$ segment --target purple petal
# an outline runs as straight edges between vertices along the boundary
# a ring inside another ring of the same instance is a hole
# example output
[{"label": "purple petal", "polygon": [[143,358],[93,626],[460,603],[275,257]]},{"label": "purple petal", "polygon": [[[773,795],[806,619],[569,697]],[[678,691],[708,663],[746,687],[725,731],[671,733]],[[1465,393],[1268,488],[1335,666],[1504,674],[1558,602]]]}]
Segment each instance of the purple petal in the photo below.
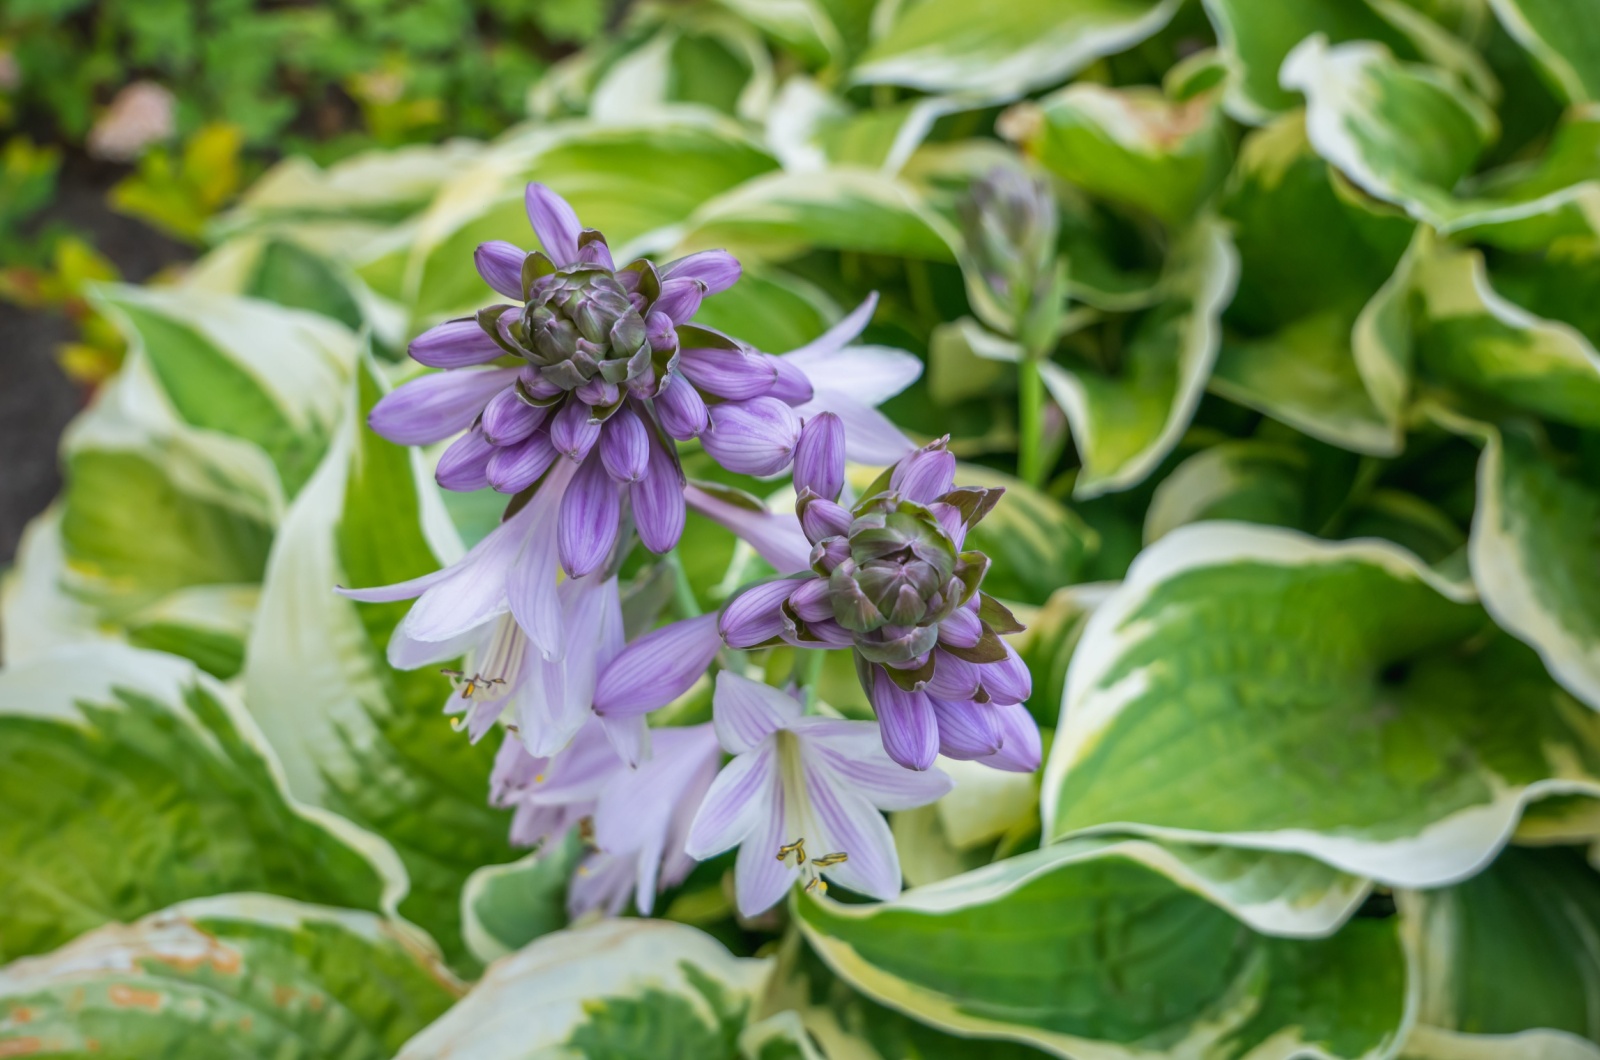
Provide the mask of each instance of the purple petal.
[{"label": "purple petal", "polygon": [[451,444],[442,455],[435,470],[436,480],[441,487],[453,491],[468,492],[484,488],[489,484],[486,475],[487,465],[495,449],[484,436],[481,430],[475,427]]},{"label": "purple petal", "polygon": [[639,538],[648,550],[660,555],[674,548],[680,539],[685,525],[686,505],[684,494],[685,482],[676,454],[649,431],[649,458],[643,478],[630,487],[630,502]]},{"label": "purple petal", "polygon": [[800,647],[815,648],[819,646],[830,648],[846,648],[854,645],[854,635],[834,620],[830,618],[807,622],[806,629],[809,639],[804,643],[786,631],[784,635],[785,641]]},{"label": "purple petal", "polygon": [[1031,693],[1031,675],[1024,662],[1009,644],[1004,644],[1007,656],[1004,661],[982,665],[980,675],[984,688],[996,703],[1013,704],[1024,702]]},{"label": "purple petal", "polygon": [[578,237],[581,231],[581,226],[574,209],[559,195],[542,183],[529,183],[525,193],[526,208],[531,225],[547,256],[559,267],[575,263],[578,258]]},{"label": "purple petal", "polygon": [[1037,725],[1028,710],[1020,704],[1006,704],[993,706],[1002,731],[1003,745],[999,751],[977,761],[993,768],[1014,772],[1031,773],[1039,767],[1042,757],[1042,745]]},{"label": "purple petal", "polygon": [[878,724],[810,715],[789,726],[801,738],[804,756],[824,762],[842,784],[859,793],[879,809],[894,811],[912,809],[935,801],[952,789],[953,783],[947,775],[936,769],[924,771],[908,770],[891,760],[884,751]]},{"label": "purple petal", "polygon": [[439,324],[412,340],[408,348],[409,355],[418,362],[435,368],[458,368],[481,364],[494,360],[506,352],[479,326],[476,318],[463,318]]},{"label": "purple petal", "polygon": [[651,306],[652,311],[665,314],[675,324],[686,324],[698,311],[705,293],[705,286],[695,278],[682,277],[663,281],[661,288],[661,294]]},{"label": "purple petal", "polygon": [[957,608],[952,614],[940,623],[939,643],[960,648],[970,648],[976,645],[982,636],[982,624],[975,612],[966,608]]},{"label": "purple petal", "polygon": [[443,440],[469,427],[491,398],[514,382],[518,370],[514,368],[451,371],[430,373],[407,382],[381,398],[369,414],[368,424],[381,436],[400,445],[424,445]]},{"label": "purple petal", "polygon": [[548,470],[558,455],[547,432],[537,431],[521,441],[509,446],[497,447],[490,458],[486,470],[487,481],[498,493],[518,493],[534,483]]},{"label": "purple petal", "polygon": [[576,259],[579,263],[597,265],[609,271],[615,271],[615,264],[607,244],[600,238],[591,240],[581,246],[578,250]]},{"label": "purple petal", "polygon": [[650,458],[650,444],[647,430],[643,422],[631,408],[623,407],[617,410],[603,426],[599,445],[602,462],[611,478],[624,483],[637,482],[643,478]]},{"label": "purple petal", "polygon": [[815,396],[814,386],[805,372],[794,363],[783,358],[767,355],[769,363],[773,365],[776,375],[774,384],[767,394],[793,406],[802,406],[812,401]]},{"label": "purple petal", "polygon": [[707,668],[721,645],[716,613],[711,613],[671,624],[646,634],[624,648],[601,673],[594,697],[594,710],[604,716],[626,716],[647,713],[666,705],[688,690]]},{"label": "purple petal", "polygon": [[846,433],[846,458],[853,462],[877,466],[891,465],[915,449],[914,444],[882,413],[875,408],[832,390],[819,390],[818,397],[797,411],[802,415],[811,415],[823,411],[832,411],[844,422]]},{"label": "purple petal", "polygon": [[842,536],[848,533],[852,520],[849,510],[831,500],[814,499],[807,502],[799,518],[802,530],[811,542],[819,542],[830,537]]},{"label": "purple petal", "polygon": [[793,579],[777,579],[748,587],[737,594],[725,605],[721,614],[720,630],[725,642],[732,648],[752,648],[780,635],[787,627],[781,606],[797,585]]},{"label": "purple petal", "polygon": [[818,496],[828,501],[836,501],[842,492],[845,472],[845,438],[843,424],[833,413],[822,413],[808,419],[802,428],[794,453],[794,484],[797,490],[809,489]]},{"label": "purple petal", "polygon": [[948,700],[970,700],[977,695],[983,683],[980,666],[961,659],[937,648],[934,653],[934,671],[927,683],[926,690],[929,695]]},{"label": "purple petal", "polygon": [[581,465],[562,499],[558,519],[558,547],[562,565],[570,577],[577,578],[594,571],[605,561],[617,540],[620,509],[619,489],[607,474],[598,454],[591,454]]},{"label": "purple petal", "polygon": [[507,446],[526,439],[545,419],[548,408],[529,405],[520,398],[514,388],[509,387],[502,390],[488,402],[483,411],[482,430],[491,443],[498,446]]},{"label": "purple petal", "polygon": [[995,706],[969,701],[954,701],[929,697],[937,720],[940,753],[952,759],[971,760],[993,754],[1000,750],[1004,742],[1004,738]]},{"label": "purple petal", "polygon": [[680,351],[678,370],[700,390],[733,401],[741,401],[760,396],[771,390],[777,376],[775,367],[764,355],[747,351],[715,348],[687,348]]},{"label": "purple petal", "polygon": [[751,750],[773,733],[798,720],[804,712],[801,704],[789,695],[768,685],[722,670],[717,675],[713,703],[713,719],[719,741],[730,754],[741,755]]},{"label": "purple petal", "polygon": [[777,787],[773,749],[764,747],[753,753],[739,755],[726,765],[717,776],[704,798],[689,831],[686,850],[693,857],[704,860],[739,844],[762,825],[771,808],[771,799]]},{"label": "purple petal", "polygon": [[689,507],[725,527],[750,544],[760,556],[781,573],[792,573],[808,569],[811,545],[801,530],[799,521],[792,513],[775,513],[768,510],[756,511],[728,502],[690,483],[683,489],[683,496]]},{"label": "purple petal", "polygon": [[528,253],[512,244],[504,241],[493,241],[480,244],[474,254],[477,270],[486,283],[498,293],[517,302],[525,301],[522,279],[522,267]]},{"label": "purple petal", "polygon": [[748,401],[719,405],[711,410],[711,428],[700,438],[704,449],[725,469],[738,473],[760,476],[777,474],[790,465],[800,431],[799,421],[790,407],[773,398],[756,398]]},{"label": "purple petal", "polygon": [[668,376],[662,389],[655,397],[653,403],[664,430],[671,436],[679,440],[687,440],[701,434],[709,425],[709,413],[704,401],[691,383],[679,372],[672,372]]},{"label": "purple petal", "polygon": [[550,422],[549,429],[551,439],[558,452],[576,462],[582,462],[599,439],[601,432],[601,424],[593,421],[591,409],[577,398],[569,397]]},{"label": "purple petal", "polygon": [[883,745],[890,758],[909,769],[922,770],[932,765],[939,751],[938,728],[931,702],[924,693],[910,693],[899,688],[881,667],[873,666],[873,686],[869,697],[877,713]]},{"label": "purple petal", "polygon": [[820,577],[815,577],[805,580],[801,580],[787,598],[788,604],[799,618],[807,622],[822,622],[833,618],[833,611],[829,597],[827,580]]},{"label": "purple petal", "polygon": [[901,460],[891,474],[890,487],[906,498],[921,504],[928,504],[947,493],[953,487],[956,467],[955,457],[940,442],[919,450]]},{"label": "purple petal", "polygon": [[741,276],[741,266],[737,259],[725,250],[712,250],[694,253],[663,266],[661,274],[664,280],[686,277],[699,280],[705,287],[707,295],[717,294],[733,286]]},{"label": "purple petal", "polygon": [[678,342],[674,322],[670,316],[660,311],[651,310],[646,317],[646,336],[653,352],[665,353],[677,350]]}]

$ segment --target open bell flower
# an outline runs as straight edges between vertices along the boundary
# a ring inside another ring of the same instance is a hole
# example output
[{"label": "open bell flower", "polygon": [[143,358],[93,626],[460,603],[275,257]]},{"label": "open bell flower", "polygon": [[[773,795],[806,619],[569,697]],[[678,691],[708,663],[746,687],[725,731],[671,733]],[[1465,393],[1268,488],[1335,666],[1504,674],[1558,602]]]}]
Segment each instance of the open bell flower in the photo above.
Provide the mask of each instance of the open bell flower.
[{"label": "open bell flower", "polygon": [[[1011,770],[1031,771],[1039,765],[1037,728],[1020,704],[1031,694],[1031,676],[1014,649],[998,635],[1022,629],[1004,606],[980,591],[989,561],[981,552],[963,549],[966,534],[997,502],[1002,490],[955,487],[955,460],[940,440],[903,458],[850,510],[837,503],[842,478],[830,446],[819,446],[815,466],[805,459],[796,465],[797,509],[802,532],[811,545],[807,569],[741,590],[723,609],[719,627],[730,648],[754,648],[783,643],[806,648],[852,648],[860,678],[877,714],[885,748],[893,760],[910,769],[927,769],[939,753]],[[766,537],[782,530],[746,517]]]},{"label": "open bell flower", "polygon": [[737,846],[735,885],[738,909],[745,916],[757,916],[782,899],[796,881],[805,880],[808,889],[825,888],[822,877],[865,896],[888,900],[900,892],[901,874],[893,838],[880,810],[906,810],[931,803],[950,790],[952,782],[939,771],[913,772],[900,768],[883,753],[875,723],[804,715],[800,702],[778,690],[723,670],[716,679],[713,722],[720,745],[734,757],[713,781],[688,832],[687,853],[700,861]]}]

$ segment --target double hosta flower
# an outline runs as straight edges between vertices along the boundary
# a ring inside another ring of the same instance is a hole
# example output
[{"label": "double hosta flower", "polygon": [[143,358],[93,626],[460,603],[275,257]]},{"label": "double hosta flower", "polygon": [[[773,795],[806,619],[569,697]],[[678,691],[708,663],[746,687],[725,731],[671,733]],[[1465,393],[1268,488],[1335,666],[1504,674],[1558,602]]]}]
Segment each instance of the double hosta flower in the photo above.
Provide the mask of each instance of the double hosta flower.
[{"label": "double hosta flower", "polygon": [[1032,689],[1028,671],[1014,650],[998,636],[1021,628],[1003,606],[979,591],[989,560],[980,552],[962,550],[967,531],[994,507],[1001,490],[954,487],[955,459],[939,441],[905,458],[881,478],[851,510],[837,503],[843,476],[831,439],[822,433],[814,446],[805,446],[795,468],[801,529],[811,544],[810,571],[748,588],[727,604],[720,625],[729,646],[749,649],[782,642],[805,648],[853,648],[861,680],[879,716],[885,750],[905,767],[925,770],[940,752],[954,758],[975,759],[1000,768],[1030,771],[1038,765],[1038,732],[1022,705]]}]

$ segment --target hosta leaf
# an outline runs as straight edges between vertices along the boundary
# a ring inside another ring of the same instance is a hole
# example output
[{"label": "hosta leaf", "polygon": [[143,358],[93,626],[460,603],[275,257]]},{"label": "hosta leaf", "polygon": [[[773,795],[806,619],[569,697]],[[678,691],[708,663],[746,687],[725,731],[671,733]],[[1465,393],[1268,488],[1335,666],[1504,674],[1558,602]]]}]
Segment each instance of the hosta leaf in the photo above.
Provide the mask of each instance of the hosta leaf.
[{"label": "hosta leaf", "polygon": [[821,334],[836,319],[837,309],[828,297],[797,277],[783,272],[759,273],[747,270],[733,287],[705,300],[695,317],[696,323],[724,332],[765,351],[779,353],[798,348]]},{"label": "hosta leaf", "polygon": [[113,644],[68,647],[0,672],[0,906],[7,910],[0,959],[47,950],[107,921],[133,919],[178,901],[225,891],[263,891],[314,902],[378,910],[391,908],[407,886],[399,863],[383,841],[331,815],[301,805],[286,792],[280,768],[251,719],[226,690],[181,659]]},{"label": "hosta leaf", "polygon": [[1152,544],[1180,526],[1204,520],[1228,520],[1291,527],[1300,526],[1306,505],[1304,481],[1309,462],[1303,451],[1291,446],[1252,440],[1236,440],[1210,446],[1183,461],[1155,489],[1145,516],[1144,543]]},{"label": "hosta leaf", "polygon": [[449,1056],[479,1056],[505,1060],[563,1055],[592,1057],[677,1056],[729,1060],[739,1057],[738,1044],[770,965],[765,961],[732,957],[720,943],[696,929],[664,920],[609,920],[549,935],[492,965],[470,994],[446,1015],[407,1043],[395,1060],[421,1060]]},{"label": "hosta leaf", "polygon": [[1405,886],[1434,886],[1478,869],[1504,844],[1527,801],[1557,793],[1600,794],[1600,725],[1551,682],[1531,651],[1490,627],[1465,588],[1434,573],[1412,554],[1383,541],[1326,544],[1293,532],[1231,523],[1202,523],[1171,532],[1135,560],[1127,580],[1091,616],[1074,657],[1042,796],[1047,838],[1104,830],[1306,853],[1350,872]]},{"label": "hosta leaf", "polygon": [[132,350],[146,362],[178,417],[193,427],[224,433],[257,444],[277,466],[286,493],[292,495],[308,478],[326,446],[339,410],[337,398],[355,363],[356,339],[350,331],[327,319],[254,300],[189,290],[165,291],[150,288],[110,287],[101,290],[98,303],[120,324]]},{"label": "hosta leaf", "polygon": [[137,646],[178,655],[193,661],[209,674],[224,680],[235,677],[242,667],[244,652],[259,595],[258,586],[202,585],[176,591],[154,604],[129,616],[126,621],[127,641]]},{"label": "hosta leaf", "polygon": [[1026,483],[988,469],[967,466],[957,470],[958,483],[982,483],[989,488],[1003,488],[1006,492],[997,505],[968,535],[968,547],[985,552],[993,562],[984,581],[984,590],[993,595],[1018,602],[1043,603],[1056,588],[1079,581],[1085,561],[1098,545],[1095,533],[1072,511]]},{"label": "hosta leaf", "polygon": [[1100,57],[1130,48],[1164,28],[1180,5],[1174,0],[1019,0],[974,19],[972,7],[957,0],[928,0],[900,8],[894,21],[861,58],[850,76],[855,83],[901,85],[933,92],[966,91],[987,93],[1001,99],[1017,98],[1034,89],[1057,84]]},{"label": "hosta leaf", "polygon": [[1220,316],[1234,290],[1238,262],[1226,232],[1217,221],[1199,221],[1175,248],[1163,280],[1162,301],[1133,322],[1123,351],[1121,369],[1112,376],[1084,366],[1070,368],[1050,360],[1041,366],[1049,393],[1065,411],[1084,466],[1074,493],[1082,499],[1129,487],[1143,480],[1180,439],[1202,394],[1220,345]]},{"label": "hosta leaf", "polygon": [[341,1057],[350,1060],[386,1060],[409,1036],[445,1011],[461,991],[430,950],[402,927],[363,912],[315,906],[267,895],[247,894],[195,899],[131,923],[105,926],[50,954],[18,961],[0,970],[0,1055],[205,1060],[217,1057]]},{"label": "hosta leaf", "polygon": [[1508,32],[1530,52],[1570,103],[1600,101],[1600,27],[1596,23],[1593,10],[1582,0],[1489,0],[1490,5]]},{"label": "hosta leaf", "polygon": [[[1396,921],[1355,920],[1329,939],[1291,940],[1262,936],[1212,902],[1249,895],[1238,908],[1316,906],[1326,931],[1360,896],[1358,884],[1327,900],[1338,875],[1304,858],[1291,870],[1260,871],[1253,855],[1222,855],[1224,863],[1170,854],[1152,845],[1113,843],[1050,847],[909,892],[889,903],[856,906],[801,897],[795,907],[807,939],[833,970],[870,998],[944,1031],[1024,1042],[1062,1056],[1090,1058],[1175,1056],[1287,1058],[1312,1052],[1327,1057],[1378,1057],[1391,1047],[1404,1025],[1407,971]],[[1164,873],[1177,868],[1181,883]]]},{"label": "hosta leaf", "polygon": [[375,586],[401,581],[438,567],[437,555],[455,546],[432,484],[421,473],[418,454],[382,440],[365,426],[365,416],[381,392],[372,364],[364,362],[348,395],[347,415],[323,464],[286,516],[274,547],[248,652],[244,679],[250,708],[283,760],[292,791],[373,829],[394,844],[411,875],[412,887],[401,911],[435,935],[452,961],[461,957],[459,893],[468,875],[481,865],[508,862],[515,856],[506,840],[507,816],[486,806],[492,741],[473,745],[452,730],[441,709],[451,690],[445,677],[432,670],[397,673],[384,660],[387,638],[410,604],[356,604],[333,593],[334,585]]},{"label": "hosta leaf", "polygon": [[1600,975],[1600,960],[1591,943],[1600,929],[1600,878],[1577,850],[1562,848],[1533,850],[1510,848],[1482,874],[1447,889],[1402,894],[1409,930],[1415,934],[1421,995],[1418,1023],[1402,1055],[1412,1060],[1470,1060],[1492,1056],[1515,1060],[1592,1060],[1600,1055],[1600,1004],[1590,986]]},{"label": "hosta leaf", "polygon": [[575,830],[559,843],[555,841],[515,862],[479,868],[468,878],[462,892],[462,931],[466,946],[478,960],[488,963],[568,924],[566,901],[569,881],[584,849]]},{"label": "hosta leaf", "polygon": [[60,506],[53,506],[28,523],[22,533],[12,567],[0,578],[0,657],[9,667],[29,662],[61,646],[80,642],[116,639],[114,632],[101,626],[96,610],[82,599],[66,590],[65,573],[66,562],[60,530]]},{"label": "hosta leaf", "polygon": [[1021,146],[1050,171],[1096,196],[1140,209],[1175,227],[1187,222],[1228,173],[1230,147],[1214,97],[1203,96],[1180,102],[1169,100],[1156,89],[1144,87],[1114,89],[1081,81],[1043,99],[1034,107],[1017,111],[1007,127],[1023,132]]}]

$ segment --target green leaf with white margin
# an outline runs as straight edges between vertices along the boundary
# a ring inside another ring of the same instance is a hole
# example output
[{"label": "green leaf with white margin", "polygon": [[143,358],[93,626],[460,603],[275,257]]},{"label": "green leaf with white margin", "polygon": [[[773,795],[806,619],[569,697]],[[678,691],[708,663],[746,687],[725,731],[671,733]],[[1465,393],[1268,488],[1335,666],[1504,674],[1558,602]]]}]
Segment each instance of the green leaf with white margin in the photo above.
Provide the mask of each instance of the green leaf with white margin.
[{"label": "green leaf with white margin", "polygon": [[1412,285],[1419,298],[1419,320],[1413,324],[1414,356],[1422,373],[1486,400],[1532,411],[1548,419],[1584,427],[1600,427],[1600,351],[1576,329],[1562,322],[1541,319],[1503,298],[1490,285],[1481,251],[1455,248],[1441,242],[1416,257]]},{"label": "green leaf with white margin", "polygon": [[1487,243],[1509,250],[1543,252],[1566,237],[1591,238],[1600,234],[1600,168],[1595,161],[1600,145],[1600,104],[1585,104],[1568,109],[1551,135],[1542,155],[1530,160],[1513,162],[1473,177],[1463,190],[1463,196],[1451,216],[1443,218],[1439,229],[1465,240]]},{"label": "green leaf with white margin", "polygon": [[207,585],[178,590],[152,605],[129,616],[125,623],[128,642],[136,646],[182,656],[193,661],[209,674],[223,680],[231,679],[242,669],[245,648],[259,598],[259,586]]},{"label": "green leaf with white margin", "polygon": [[1512,425],[1500,430],[1482,426],[1485,442],[1477,474],[1477,498],[1469,544],[1471,569],[1485,606],[1500,626],[1537,650],[1552,676],[1581,701],[1600,711],[1600,572],[1594,561],[1600,524],[1600,490],[1563,468],[1528,430]]},{"label": "green leaf with white margin", "polygon": [[1032,104],[1022,104],[997,126],[1006,135],[1021,135],[1020,146],[1050,172],[1096,196],[1134,207],[1175,228],[1188,222],[1229,172],[1231,148],[1216,97],[1207,94],[1180,102],[1168,99],[1160,90],[1146,86],[1115,88],[1079,81]]},{"label": "green leaf with white margin", "polygon": [[720,330],[764,351],[779,353],[799,348],[821,334],[841,315],[836,303],[823,292],[799,277],[777,270],[760,271],[747,268],[734,286],[704,301],[695,317],[695,323]]},{"label": "green leaf with white margin", "polygon": [[1584,0],[1488,0],[1503,26],[1536,59],[1569,103],[1600,102],[1600,25],[1591,6]]},{"label": "green leaf with white margin", "polygon": [[1510,849],[1484,872],[1449,889],[1399,894],[1408,934],[1413,935],[1421,993],[1417,1025],[1401,1054],[1408,1060],[1595,1060],[1600,1057],[1600,999],[1593,986],[1600,978],[1600,875],[1572,848]]},{"label": "green leaf with white margin", "polygon": [[1201,398],[1220,345],[1222,312],[1234,292],[1238,259],[1223,224],[1208,218],[1190,228],[1173,249],[1163,280],[1161,301],[1134,322],[1121,354],[1120,372],[1111,376],[1089,367],[1069,367],[1045,360],[1040,367],[1051,396],[1065,411],[1084,466],[1073,495],[1083,500],[1130,487],[1142,481],[1181,438]]},{"label": "green leaf with white margin", "polygon": [[550,934],[492,965],[464,1001],[404,1045],[395,1060],[428,1060],[450,1056],[482,1056],[502,1060],[573,1055],[591,1057],[674,1056],[732,1060],[739,1056],[737,1043],[770,970],[770,961],[734,957],[716,940],[694,928],[661,920],[617,919]]},{"label": "green leaf with white margin", "polygon": [[1329,544],[1295,532],[1235,523],[1201,523],[1173,531],[1139,556],[1124,583],[1091,615],[1073,660],[1042,794],[1046,839],[1096,832],[1131,832],[1168,839],[1304,853],[1355,874],[1400,886],[1437,886],[1476,871],[1505,843],[1527,802],[1553,794],[1600,795],[1600,721],[1552,683],[1532,652],[1490,625],[1466,586],[1438,575],[1408,551],[1376,539]]},{"label": "green leaf with white margin", "polygon": [[284,519],[269,562],[244,674],[247,702],[284,763],[291,790],[302,799],[331,809],[377,832],[395,846],[411,877],[412,888],[400,911],[432,933],[453,963],[464,958],[458,895],[473,869],[515,859],[506,838],[509,817],[486,804],[494,741],[471,744],[440,712],[451,691],[447,679],[433,669],[397,673],[385,662],[385,646],[410,603],[357,604],[333,593],[334,585],[374,586],[394,583],[429,572],[460,548],[417,453],[382,440],[365,425],[365,416],[382,392],[374,365],[365,359],[347,393],[346,415],[326,459]]},{"label": "green leaf with white margin", "polygon": [[957,236],[949,224],[923,201],[918,191],[898,179],[871,170],[836,168],[817,172],[775,173],[759,176],[701,205],[685,223],[673,256],[711,248],[725,248],[742,259],[781,261],[817,249],[882,254],[932,261],[952,261]]},{"label": "green leaf with white margin", "polygon": [[1356,920],[1327,938],[1285,939],[1260,934],[1228,912],[1324,936],[1359,903],[1363,887],[1304,857],[1272,865],[1280,855],[1175,851],[1135,840],[1064,844],[1011,859],[876,904],[856,905],[799,897],[794,908],[807,939],[834,971],[872,999],[947,1032],[1019,1041],[1077,1060],[1118,1060],[1178,1056],[1287,1058],[1305,1055],[1346,1058],[1386,1056],[1404,1030],[1410,984],[1396,921]]},{"label": "green leaf with white margin", "polygon": [[130,924],[112,924],[77,939],[57,951],[0,967],[0,1056],[159,1058],[166,1060],[209,1060],[216,1057],[338,1056],[347,1060],[386,1060],[411,1035],[446,1011],[462,989],[438,962],[433,949],[403,925],[362,912],[305,904],[269,894],[229,894],[184,902]]},{"label": "green leaf with white margin", "polygon": [[324,451],[340,411],[338,398],[351,374],[358,342],[350,330],[322,316],[275,306],[265,301],[194,291],[108,285],[96,292],[96,306],[118,323],[130,346],[149,366],[176,415],[191,426],[235,436],[260,446],[278,468],[286,495],[292,496],[310,475]]},{"label": "green leaf with white margin", "polygon": [[972,6],[959,0],[926,0],[897,7],[894,20],[859,60],[849,77],[855,84],[891,84],[933,92],[978,92],[1004,99],[1016,99],[1036,89],[1060,83],[1099,58],[1129,49],[1164,29],[1180,5],[1176,0],[1021,0],[993,8],[975,20]]},{"label": "green leaf with white margin", "polygon": [[583,845],[575,829],[562,841],[550,843],[514,863],[481,867],[468,877],[461,894],[462,935],[472,955],[485,964],[523,947],[533,940],[565,927],[569,920],[566,907],[568,885],[583,852]]},{"label": "green leaf with white margin", "polygon": [[1097,535],[1071,510],[1027,483],[987,468],[962,465],[957,468],[957,482],[983,482],[987,487],[1006,490],[998,505],[968,533],[969,547],[984,552],[993,561],[984,582],[985,591],[1009,601],[1042,604],[1057,587],[1079,581],[1086,562],[1098,546]]},{"label": "green leaf with white margin", "polygon": [[57,503],[30,521],[24,528],[12,566],[0,576],[0,657],[8,667],[31,661],[61,646],[82,642],[116,641],[116,631],[101,624],[95,608],[65,589],[66,558],[60,533],[61,509]]},{"label": "green leaf with white margin", "polygon": [[47,950],[107,921],[134,919],[177,901],[227,891],[262,891],[328,904],[390,912],[406,888],[406,877],[393,851],[380,839],[329,813],[302,805],[287,794],[281,769],[254,723],[230,693],[182,659],[113,644],[70,646],[0,671],[0,905],[6,912],[0,959]]},{"label": "green leaf with white margin", "polygon": [[1305,452],[1293,446],[1258,440],[1231,440],[1207,447],[1182,462],[1156,487],[1145,515],[1143,538],[1146,545],[1152,544],[1181,526],[1205,520],[1228,520],[1298,528],[1306,508],[1305,477],[1310,464]]}]

